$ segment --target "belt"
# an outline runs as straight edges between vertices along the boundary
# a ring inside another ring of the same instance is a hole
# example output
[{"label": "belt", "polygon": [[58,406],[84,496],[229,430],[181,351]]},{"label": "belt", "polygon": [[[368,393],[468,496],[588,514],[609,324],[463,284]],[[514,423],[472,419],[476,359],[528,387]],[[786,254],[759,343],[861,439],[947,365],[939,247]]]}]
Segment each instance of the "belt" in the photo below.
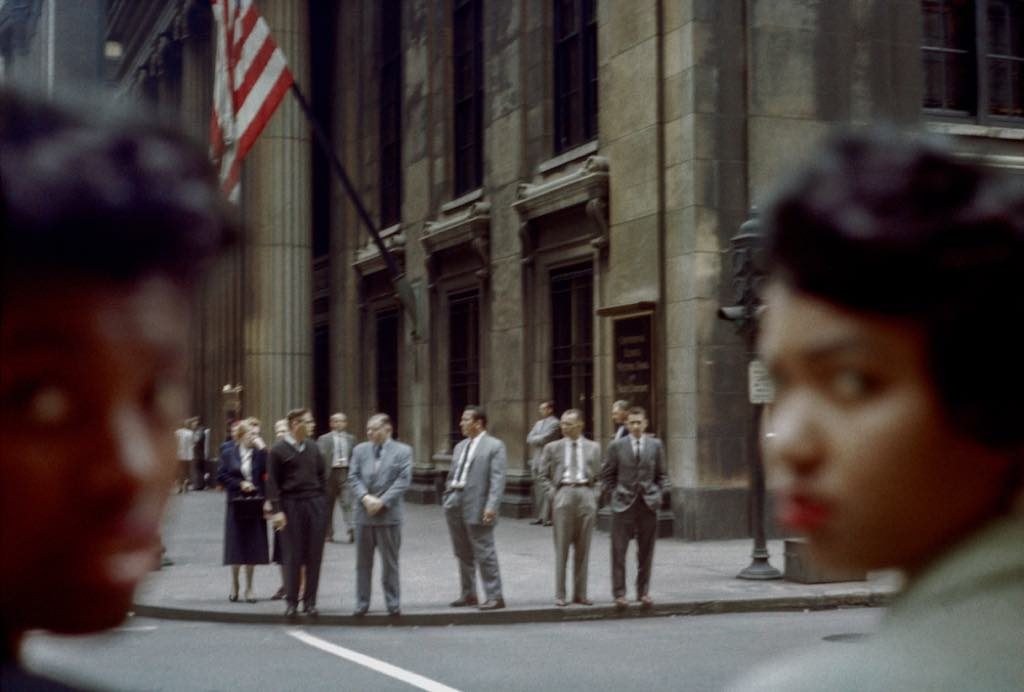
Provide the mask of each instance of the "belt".
[{"label": "belt", "polygon": [[559,487],[591,487],[592,483],[569,483],[563,482],[559,484]]}]

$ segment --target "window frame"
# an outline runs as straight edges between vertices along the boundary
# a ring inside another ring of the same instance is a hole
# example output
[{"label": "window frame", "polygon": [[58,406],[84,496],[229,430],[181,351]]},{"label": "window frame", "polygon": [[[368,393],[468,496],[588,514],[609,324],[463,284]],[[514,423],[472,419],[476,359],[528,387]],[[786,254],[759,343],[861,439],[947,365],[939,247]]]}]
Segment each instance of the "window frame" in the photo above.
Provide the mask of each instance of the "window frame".
[{"label": "window frame", "polygon": [[[453,83],[452,96],[453,118],[453,194],[458,197],[481,187],[483,183],[483,109],[484,99],[483,76],[483,13],[482,0],[454,0],[452,11],[452,65]],[[462,72],[467,67],[471,74],[469,87],[466,91]],[[463,16],[469,14],[469,31],[463,32]]]},{"label": "window frame", "polygon": [[[597,0],[554,0],[552,30],[553,60],[553,90],[554,154],[559,154],[596,139],[599,131],[598,113],[597,18]],[[563,30],[565,23],[564,4],[572,3],[572,32]],[[575,78],[571,75],[573,58],[578,61],[579,73]],[[573,117],[573,107],[578,114],[578,119]]]},{"label": "window frame", "polygon": [[402,116],[404,76],[402,30],[402,0],[382,0],[378,6],[377,58],[378,96],[378,184],[380,227],[385,228],[401,223],[402,191]]}]

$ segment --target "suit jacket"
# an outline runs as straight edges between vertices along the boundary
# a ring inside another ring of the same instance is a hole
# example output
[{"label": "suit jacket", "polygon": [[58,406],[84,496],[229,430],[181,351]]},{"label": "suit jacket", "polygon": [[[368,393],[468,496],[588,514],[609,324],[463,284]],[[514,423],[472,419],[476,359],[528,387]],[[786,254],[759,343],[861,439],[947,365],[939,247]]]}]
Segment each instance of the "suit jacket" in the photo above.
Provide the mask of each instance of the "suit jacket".
[{"label": "suit jacket", "polygon": [[[317,440],[317,444],[325,461],[326,469],[329,475],[333,463],[335,450],[335,433],[332,431],[320,436]],[[341,432],[342,436],[346,439],[348,452],[349,463],[350,465],[356,444],[353,435],[347,432]]]},{"label": "suit jacket", "polygon": [[536,422],[527,437],[527,443],[530,448],[531,469],[537,474],[541,471],[543,460],[543,450],[547,444],[556,440],[560,437],[560,428],[559,419],[554,416],[549,416]]},{"label": "suit jacket", "polygon": [[[374,445],[370,442],[363,442],[355,446],[350,459],[348,481],[353,497],[353,515],[356,525],[379,526],[401,524],[404,517],[404,494],[411,481],[413,461],[412,447],[390,438],[382,444],[379,471],[374,475]],[[384,502],[384,506],[375,516],[370,516],[361,501],[366,494],[373,494]]]},{"label": "suit jacket", "polygon": [[[243,494],[240,489],[241,483],[244,479],[241,468],[241,451],[236,442],[226,442],[221,445],[221,454],[217,474],[218,482],[225,487],[229,501],[235,497]],[[267,449],[252,449],[252,483],[256,486],[258,495],[266,495],[265,479],[267,460]]]},{"label": "suit jacket", "polygon": [[661,504],[663,494],[670,486],[666,471],[662,442],[653,436],[645,436],[639,462],[635,461],[633,452],[634,440],[632,434],[609,443],[601,474],[604,492],[610,493],[610,507],[615,512],[622,512],[629,508],[638,494],[642,496],[644,501],[652,511],[657,512]]},{"label": "suit jacket", "polygon": [[[556,441],[548,443],[543,450],[540,480],[547,494],[553,498],[566,470],[565,466],[566,448],[572,443],[567,437]],[[578,441],[587,481],[593,485],[596,500],[600,498],[601,490],[600,480],[601,468],[601,457],[600,444],[581,436]]]},{"label": "suit jacket", "polygon": [[[468,473],[465,487],[462,491],[462,519],[467,524],[482,524],[484,510],[490,510],[497,514],[505,487],[507,462],[505,444],[488,433],[483,435],[476,447]],[[448,474],[443,502],[447,509],[452,503],[454,494],[452,490],[453,475],[458,466],[464,450],[471,442],[470,438],[465,438],[454,447],[452,464]]]}]

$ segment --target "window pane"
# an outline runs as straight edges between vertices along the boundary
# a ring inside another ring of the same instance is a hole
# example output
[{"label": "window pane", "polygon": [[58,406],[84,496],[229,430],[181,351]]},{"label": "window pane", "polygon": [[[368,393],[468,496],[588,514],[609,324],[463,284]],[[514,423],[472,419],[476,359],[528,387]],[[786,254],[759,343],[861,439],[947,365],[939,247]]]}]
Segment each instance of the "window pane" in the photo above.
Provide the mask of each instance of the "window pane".
[{"label": "window pane", "polygon": [[551,371],[553,396],[556,403],[556,410],[561,411],[571,407],[580,408],[588,421],[592,421],[593,378],[592,298],[593,282],[592,269],[587,265],[579,265],[551,273],[552,328],[552,358]]},{"label": "window pane", "polygon": [[462,438],[458,422],[466,405],[480,403],[479,386],[479,300],[476,290],[472,292],[454,295],[449,298],[449,387],[450,409],[450,441],[452,446]]},{"label": "window pane", "polygon": [[975,69],[975,40],[974,3],[967,0],[922,0],[922,20],[923,108],[969,113],[976,113],[977,81]]}]

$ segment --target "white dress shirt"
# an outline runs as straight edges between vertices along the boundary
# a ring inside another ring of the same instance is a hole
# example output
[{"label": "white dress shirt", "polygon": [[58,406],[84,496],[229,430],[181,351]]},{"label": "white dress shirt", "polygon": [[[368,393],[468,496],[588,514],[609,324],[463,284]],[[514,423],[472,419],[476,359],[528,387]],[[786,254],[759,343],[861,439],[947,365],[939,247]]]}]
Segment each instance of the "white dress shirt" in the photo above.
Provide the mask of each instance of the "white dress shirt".
[{"label": "white dress shirt", "polygon": [[[561,482],[570,484],[587,482],[586,474],[583,468],[583,463],[581,455],[581,447],[580,440],[572,440],[567,438],[565,446],[564,469]],[[575,450],[575,460],[573,458]],[[575,470],[575,476],[572,474]]]},{"label": "white dress shirt", "polygon": [[464,453],[465,457],[465,462],[457,462],[462,464],[458,471],[458,475],[453,481],[452,488],[464,488],[466,484],[466,479],[470,468],[474,458],[476,448],[482,438],[486,435],[486,431],[483,431],[475,437],[471,439],[467,449]]}]

